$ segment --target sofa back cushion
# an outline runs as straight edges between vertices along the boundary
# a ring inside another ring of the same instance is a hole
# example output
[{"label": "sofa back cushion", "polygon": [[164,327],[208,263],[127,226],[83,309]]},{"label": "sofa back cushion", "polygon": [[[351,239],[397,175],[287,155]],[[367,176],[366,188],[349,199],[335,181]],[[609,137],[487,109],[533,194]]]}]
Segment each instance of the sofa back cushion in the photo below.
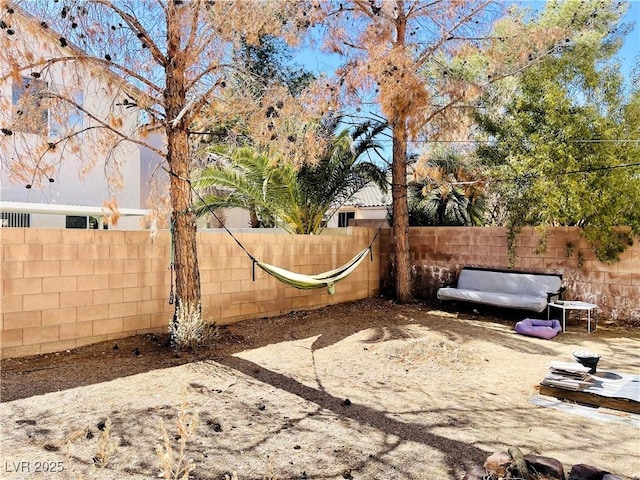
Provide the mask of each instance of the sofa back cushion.
[{"label": "sofa back cushion", "polygon": [[458,279],[457,288],[464,289],[536,296],[545,297],[547,293],[559,291],[561,287],[561,277],[556,275],[499,271],[462,268]]}]

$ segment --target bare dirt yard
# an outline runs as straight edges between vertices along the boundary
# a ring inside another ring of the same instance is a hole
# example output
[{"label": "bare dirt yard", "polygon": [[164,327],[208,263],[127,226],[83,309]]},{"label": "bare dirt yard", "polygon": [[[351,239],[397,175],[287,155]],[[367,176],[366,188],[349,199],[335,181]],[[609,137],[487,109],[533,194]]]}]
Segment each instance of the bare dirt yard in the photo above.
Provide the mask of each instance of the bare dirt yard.
[{"label": "bare dirt yard", "polygon": [[[194,353],[177,353],[167,346],[165,336],[150,334],[88,346],[78,350],[2,361],[1,448],[0,479],[146,479],[162,477],[162,467],[192,465],[191,479],[296,479],[461,479],[472,464],[482,464],[489,454],[515,446],[528,453],[558,458],[568,471],[573,464],[587,463],[627,478],[640,478],[640,416],[612,410],[574,405],[538,395],[537,388],[551,361],[570,361],[573,350],[592,350],[602,355],[598,369],[639,373],[640,332],[603,328],[589,335],[585,323],[571,322],[567,332],[549,341],[514,334],[514,319],[445,312],[420,304],[398,305],[383,299],[373,299],[268,319],[252,320],[221,328],[216,340]],[[183,446],[184,462],[178,459]]]}]

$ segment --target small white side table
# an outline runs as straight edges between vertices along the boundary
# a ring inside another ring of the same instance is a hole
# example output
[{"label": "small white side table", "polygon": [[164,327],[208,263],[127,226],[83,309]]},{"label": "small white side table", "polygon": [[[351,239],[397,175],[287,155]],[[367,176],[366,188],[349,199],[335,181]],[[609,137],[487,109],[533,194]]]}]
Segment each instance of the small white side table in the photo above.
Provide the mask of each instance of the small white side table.
[{"label": "small white side table", "polygon": [[556,308],[562,310],[562,325],[563,333],[566,329],[566,314],[567,310],[576,310],[580,311],[580,318],[581,320],[582,311],[587,311],[588,316],[587,320],[588,322],[588,333],[591,333],[592,310],[594,313],[593,317],[594,323],[594,332],[597,328],[597,317],[595,311],[597,309],[597,305],[580,301],[554,301],[550,303],[549,302],[547,311],[549,320],[550,316],[550,308]]}]

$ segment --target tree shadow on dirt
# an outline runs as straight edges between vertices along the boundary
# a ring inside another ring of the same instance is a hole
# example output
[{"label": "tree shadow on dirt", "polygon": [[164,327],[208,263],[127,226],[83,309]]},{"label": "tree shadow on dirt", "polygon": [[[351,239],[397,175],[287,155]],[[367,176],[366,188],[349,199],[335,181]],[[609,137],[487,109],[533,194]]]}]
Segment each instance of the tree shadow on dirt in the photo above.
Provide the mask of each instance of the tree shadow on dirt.
[{"label": "tree shadow on dirt", "polygon": [[[472,340],[486,340],[522,352],[552,356],[556,354],[555,350],[548,346],[548,340],[525,338],[515,333],[514,328],[516,321],[509,317],[494,317],[443,312],[422,304],[398,304],[389,301],[369,299],[364,301],[345,305],[340,318],[331,317],[331,307],[327,307],[325,318],[321,319],[315,318],[317,311],[301,313],[299,322],[289,322],[281,324],[283,335],[281,341],[317,336],[312,346],[313,351],[331,346],[349,337],[365,330],[371,331],[365,343],[377,343],[393,340],[406,340],[418,337],[411,325],[419,325],[438,332],[450,340],[461,343]],[[550,342],[561,340],[560,335]],[[306,321],[307,317],[314,322]]]},{"label": "tree shadow on dirt", "polygon": [[[519,446],[525,453],[548,455],[552,452],[539,449],[541,445],[558,445],[552,455],[564,455],[577,463],[591,460],[581,455],[583,436],[589,437],[590,451],[616,451],[616,442],[624,439],[612,436],[611,430],[590,426],[579,420],[527,407],[524,399],[516,405],[490,391],[477,392],[477,400],[453,397],[449,407],[432,408],[426,400],[420,407],[390,412],[335,396],[320,388],[308,386],[295,379],[234,355],[229,355],[218,361],[206,361],[188,366],[199,374],[186,385],[189,403],[200,415],[198,436],[188,443],[187,453],[198,464],[193,480],[218,480],[251,456],[268,465],[265,452],[280,456],[286,469],[295,456],[295,442],[307,439],[305,446],[322,444],[323,451],[302,466],[297,475],[281,476],[282,472],[276,468],[279,478],[333,479],[348,474],[360,479],[359,471],[368,472],[375,467],[401,476],[368,477],[415,479],[428,478],[428,460],[421,455],[432,453],[448,470],[447,478],[459,478],[471,464],[482,464],[491,451],[488,446],[500,441],[505,443],[497,447]],[[85,448],[95,445],[99,422],[105,417],[92,416],[90,422],[72,414],[73,423],[60,424],[60,410],[48,407],[37,414],[17,403],[6,407],[13,409],[14,435],[19,434],[27,442],[36,442],[46,455],[65,455],[67,460],[90,469],[95,449]],[[149,478],[157,475],[159,462],[153,451],[159,440],[158,422],[162,418],[173,433],[178,410],[178,405],[160,403],[148,408],[131,409],[125,405],[109,412],[119,450],[133,452],[131,463],[116,463],[108,467],[119,479],[137,475]],[[411,442],[428,447],[402,464],[392,454],[412,449]],[[455,430],[472,432],[468,441],[461,441],[440,433]],[[342,429],[338,445],[327,435],[337,418]],[[75,432],[81,432],[66,454],[62,438],[69,438]],[[334,458],[332,466],[310,468],[328,456]],[[394,395],[409,387],[397,383],[387,394]],[[242,480],[262,479],[266,476],[251,473],[241,476]],[[358,443],[364,436],[377,437],[365,447]],[[390,329],[394,338],[411,334]],[[387,338],[374,332],[373,339]],[[86,435],[90,428],[93,432],[93,440]],[[345,428],[353,433],[346,439]],[[244,437],[243,432],[259,433]],[[243,389],[234,390],[236,383]]]},{"label": "tree shadow on dirt", "polygon": [[[334,345],[351,336],[366,331],[368,336],[362,343],[379,343],[391,340],[407,340],[414,337],[416,325],[435,331],[460,344],[470,341],[485,340],[518,352],[530,353],[551,359],[556,357],[558,345],[575,344],[578,348],[583,340],[596,341],[600,337],[611,348],[611,334],[598,332],[590,335],[580,329],[568,335],[562,334],[551,340],[534,339],[520,336],[513,331],[514,318],[480,316],[475,314],[439,311],[426,304],[399,304],[379,297],[353,302],[329,306],[318,310],[295,312],[275,318],[247,320],[219,328],[219,335],[210,342],[193,352],[177,352],[168,345],[167,335],[146,334],[89,345],[68,351],[23,358],[2,360],[1,401],[9,401],[49,392],[98,383],[149,371],[208,359],[217,360],[244,351],[298,339],[317,337],[310,348],[315,351]],[[616,349],[615,356],[628,363],[633,361],[626,348]]]},{"label": "tree shadow on dirt", "polygon": [[489,453],[475,446],[444,437],[433,433],[424,425],[402,422],[390,417],[386,414],[363,405],[353,403],[347,399],[335,397],[323,390],[307,386],[292,378],[267,369],[253,362],[234,356],[229,356],[218,362],[236,370],[261,382],[297,396],[322,408],[331,411],[339,416],[347,418],[380,431],[388,435],[399,436],[403,441],[418,442],[440,451],[447,465],[452,478],[460,473],[459,469],[462,459],[465,464],[483,463]]}]

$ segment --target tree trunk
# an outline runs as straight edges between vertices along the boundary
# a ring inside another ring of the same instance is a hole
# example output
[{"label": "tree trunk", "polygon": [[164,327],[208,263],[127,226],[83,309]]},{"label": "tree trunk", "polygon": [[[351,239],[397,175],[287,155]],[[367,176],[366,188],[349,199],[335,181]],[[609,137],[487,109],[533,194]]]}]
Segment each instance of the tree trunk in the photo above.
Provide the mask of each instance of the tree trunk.
[{"label": "tree trunk", "polygon": [[167,137],[168,145],[168,153],[167,157],[172,174],[170,180],[170,188],[174,242],[174,266],[176,281],[176,293],[177,301],[183,305],[198,305],[200,301],[200,280],[197,256],[196,227],[196,216],[191,208],[191,195],[190,184],[187,180],[190,175],[189,161],[188,136],[186,131],[174,131]]},{"label": "tree trunk", "polygon": [[190,178],[191,162],[188,135],[187,115],[180,116],[187,103],[186,96],[186,56],[181,50],[181,36],[180,7],[171,3],[167,9],[167,58],[171,60],[165,64],[166,84],[164,94],[166,118],[167,160],[170,171],[170,191],[175,254],[174,261],[176,284],[176,307],[179,303],[185,307],[199,306],[201,298],[200,280],[198,267],[196,234],[197,230],[195,213],[191,208],[191,197]]},{"label": "tree trunk", "polygon": [[511,478],[516,478],[522,480],[526,480],[530,478],[527,463],[521,451],[518,447],[509,447],[508,452],[513,459],[512,466],[515,470],[514,475],[508,476]]},{"label": "tree trunk", "polygon": [[412,292],[410,268],[409,221],[407,191],[407,131],[405,121],[399,119],[392,125],[393,137],[392,186],[392,202],[393,214],[392,241],[395,272],[396,299],[400,302],[409,302],[412,297]]},{"label": "tree trunk", "polygon": [[260,222],[257,215],[256,211],[253,207],[249,210],[250,218],[250,224],[251,228],[259,228],[260,226]]}]

